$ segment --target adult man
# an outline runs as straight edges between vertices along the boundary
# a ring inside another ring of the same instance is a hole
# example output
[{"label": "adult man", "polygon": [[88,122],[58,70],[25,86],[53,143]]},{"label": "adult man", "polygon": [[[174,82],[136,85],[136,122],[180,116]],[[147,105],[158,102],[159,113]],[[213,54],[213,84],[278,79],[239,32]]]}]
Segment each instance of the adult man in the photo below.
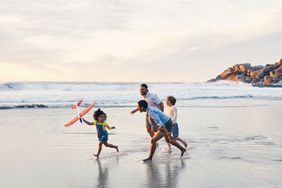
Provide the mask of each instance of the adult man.
[{"label": "adult man", "polygon": [[148,101],[142,100],[138,101],[137,111],[144,112],[146,112],[147,117],[149,117],[153,119],[158,129],[153,136],[151,140],[151,148],[149,157],[143,160],[144,161],[152,160],[156,147],[157,141],[161,139],[163,137],[165,137],[167,143],[170,143],[176,147],[181,150],[181,157],[183,156],[186,151],[186,149],[184,148],[177,142],[171,137],[171,131],[173,123],[171,119],[165,114],[158,109],[154,107],[150,107],[147,102]]},{"label": "adult man", "polygon": [[[147,84],[144,84],[144,83],[140,85],[140,91],[141,99],[147,101],[148,105],[151,107],[155,107],[162,111],[163,113],[164,109],[164,105],[162,101],[161,101],[157,95],[150,92],[149,91]],[[157,131],[156,123],[150,117],[146,116],[146,127],[147,131],[152,138],[154,136],[154,132]],[[139,110],[137,109],[133,109],[135,110],[131,111],[131,114],[133,114]]]}]

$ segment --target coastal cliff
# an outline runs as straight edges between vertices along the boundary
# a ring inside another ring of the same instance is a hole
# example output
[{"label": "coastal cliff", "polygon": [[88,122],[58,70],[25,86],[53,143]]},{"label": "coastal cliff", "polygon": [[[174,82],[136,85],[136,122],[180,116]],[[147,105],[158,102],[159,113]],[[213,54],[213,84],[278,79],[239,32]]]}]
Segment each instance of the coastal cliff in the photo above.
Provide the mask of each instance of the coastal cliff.
[{"label": "coastal cliff", "polygon": [[209,82],[213,82],[221,80],[239,81],[252,84],[253,86],[262,87],[282,87],[282,59],[280,59],[280,61],[273,64],[267,64],[264,66],[260,65],[256,66],[252,66],[252,65],[248,63],[242,64],[237,64],[232,67],[229,67],[215,78],[207,81]]}]

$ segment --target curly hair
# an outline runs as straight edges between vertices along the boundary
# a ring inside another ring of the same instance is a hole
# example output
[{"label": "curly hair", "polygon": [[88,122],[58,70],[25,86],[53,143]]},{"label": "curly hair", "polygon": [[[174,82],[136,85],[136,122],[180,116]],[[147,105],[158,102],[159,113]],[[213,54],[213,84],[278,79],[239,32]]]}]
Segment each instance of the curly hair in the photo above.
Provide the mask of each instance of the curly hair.
[{"label": "curly hair", "polygon": [[98,121],[98,119],[101,115],[105,115],[106,118],[107,116],[105,112],[104,112],[99,108],[98,110],[94,111],[94,112],[93,116],[96,121]]}]

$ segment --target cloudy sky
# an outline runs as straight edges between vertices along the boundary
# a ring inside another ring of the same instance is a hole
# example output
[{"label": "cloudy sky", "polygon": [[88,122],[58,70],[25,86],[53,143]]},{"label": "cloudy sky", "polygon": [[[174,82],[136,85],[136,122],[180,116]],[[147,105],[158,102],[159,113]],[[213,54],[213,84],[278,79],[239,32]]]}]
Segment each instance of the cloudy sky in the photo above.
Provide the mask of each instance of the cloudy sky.
[{"label": "cloudy sky", "polygon": [[282,0],[159,0],[43,0],[0,0],[0,82],[13,81],[124,81],[128,82],[141,81],[166,81],[201,82],[214,77],[228,66],[238,63],[266,64],[275,62],[282,58]]}]

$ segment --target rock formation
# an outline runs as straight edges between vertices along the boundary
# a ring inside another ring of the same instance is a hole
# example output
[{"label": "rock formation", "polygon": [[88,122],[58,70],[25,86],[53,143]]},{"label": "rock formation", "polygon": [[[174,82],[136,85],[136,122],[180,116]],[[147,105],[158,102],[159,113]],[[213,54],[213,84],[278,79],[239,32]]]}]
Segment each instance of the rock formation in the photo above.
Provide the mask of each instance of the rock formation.
[{"label": "rock formation", "polygon": [[214,82],[220,80],[224,80],[239,81],[252,84],[253,86],[264,87],[282,87],[282,59],[280,59],[280,61],[273,64],[268,64],[264,66],[261,65],[257,66],[250,66],[252,65],[248,63],[242,64],[237,64],[232,67],[229,67],[214,79],[209,80],[208,82]]}]

